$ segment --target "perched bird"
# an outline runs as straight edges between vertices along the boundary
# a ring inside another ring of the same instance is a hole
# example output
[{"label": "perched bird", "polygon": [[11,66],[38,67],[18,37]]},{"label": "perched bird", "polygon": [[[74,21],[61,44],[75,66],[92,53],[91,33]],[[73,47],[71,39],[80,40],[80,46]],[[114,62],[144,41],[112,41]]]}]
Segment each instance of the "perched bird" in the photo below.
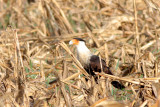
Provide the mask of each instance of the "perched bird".
[{"label": "perched bird", "polygon": [[[73,38],[69,43],[69,45],[76,45],[77,51],[77,58],[84,68],[88,73],[89,74],[95,77],[95,80],[97,80],[97,77],[95,73],[93,72],[101,72],[103,70],[104,73],[108,74],[113,75],[113,74],[109,68],[110,67],[107,67],[105,62],[104,60],[99,58],[97,55],[93,55],[89,49],[87,47],[84,40],[80,38]],[[125,87],[117,81],[112,81],[111,84],[117,88],[121,89]]]}]

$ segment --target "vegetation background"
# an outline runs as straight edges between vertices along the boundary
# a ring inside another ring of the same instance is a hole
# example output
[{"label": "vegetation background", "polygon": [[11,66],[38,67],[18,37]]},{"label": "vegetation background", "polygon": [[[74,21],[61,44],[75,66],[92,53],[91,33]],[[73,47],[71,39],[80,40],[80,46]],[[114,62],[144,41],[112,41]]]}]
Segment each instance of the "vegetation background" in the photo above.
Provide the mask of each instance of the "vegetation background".
[{"label": "vegetation background", "polygon": [[[74,106],[111,107],[158,107],[160,99],[159,85],[160,74],[159,61],[160,51],[159,47],[160,21],[160,0],[0,0],[0,107],[14,107],[12,106],[21,107],[53,107]],[[96,74],[101,76],[97,85],[91,76],[89,81],[84,80],[87,75],[72,53],[73,52],[76,56],[75,47],[68,46],[68,41],[75,37],[83,38],[86,41],[87,45],[95,55],[99,55],[104,59],[115,75],[111,76],[106,74]],[[110,83],[111,80],[118,80],[125,85],[125,89],[121,90],[114,88]]]}]

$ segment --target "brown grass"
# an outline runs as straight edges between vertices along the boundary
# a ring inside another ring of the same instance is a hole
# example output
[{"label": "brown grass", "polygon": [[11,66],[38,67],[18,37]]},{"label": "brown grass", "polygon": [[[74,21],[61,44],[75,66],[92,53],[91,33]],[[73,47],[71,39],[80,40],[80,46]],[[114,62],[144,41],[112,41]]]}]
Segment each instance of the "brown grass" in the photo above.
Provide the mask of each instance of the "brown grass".
[{"label": "brown grass", "polygon": [[[160,102],[160,67],[159,60],[160,52],[159,48],[160,18],[160,4],[158,0],[83,0],[4,0],[0,0],[0,82],[0,107],[13,107],[11,106],[24,107],[46,107],[81,106],[102,107],[100,106],[109,107],[158,107]],[[68,46],[68,41],[75,37],[79,37],[85,39],[92,52],[106,60],[106,64],[111,68],[115,76],[99,73],[96,74],[101,76],[97,85],[93,78],[89,76],[76,58],[75,49],[74,47]],[[118,90],[109,83],[113,80],[117,80],[124,84],[126,88],[122,90]],[[86,78],[90,79],[87,81],[84,79]]]}]

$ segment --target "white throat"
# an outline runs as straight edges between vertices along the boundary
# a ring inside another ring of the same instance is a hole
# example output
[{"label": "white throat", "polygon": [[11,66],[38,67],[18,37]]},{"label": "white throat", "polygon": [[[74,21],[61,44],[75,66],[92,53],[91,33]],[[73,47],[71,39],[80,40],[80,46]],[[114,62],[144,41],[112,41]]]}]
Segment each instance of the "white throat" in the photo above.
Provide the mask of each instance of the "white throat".
[{"label": "white throat", "polygon": [[77,49],[77,55],[78,59],[83,66],[84,66],[89,63],[90,57],[92,54],[90,50],[86,47],[85,42],[81,41],[80,40],[78,45],[76,45]]}]

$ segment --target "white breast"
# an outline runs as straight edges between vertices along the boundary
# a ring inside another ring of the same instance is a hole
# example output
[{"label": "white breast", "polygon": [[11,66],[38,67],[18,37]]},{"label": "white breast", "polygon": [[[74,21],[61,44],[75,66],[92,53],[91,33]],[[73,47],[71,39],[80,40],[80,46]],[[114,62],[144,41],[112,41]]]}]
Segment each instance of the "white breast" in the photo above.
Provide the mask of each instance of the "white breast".
[{"label": "white breast", "polygon": [[92,54],[89,49],[88,49],[83,41],[81,41],[80,40],[79,45],[75,45],[77,46],[77,55],[78,59],[82,65],[83,66],[87,65],[88,66],[87,64],[89,64],[90,57]]}]

